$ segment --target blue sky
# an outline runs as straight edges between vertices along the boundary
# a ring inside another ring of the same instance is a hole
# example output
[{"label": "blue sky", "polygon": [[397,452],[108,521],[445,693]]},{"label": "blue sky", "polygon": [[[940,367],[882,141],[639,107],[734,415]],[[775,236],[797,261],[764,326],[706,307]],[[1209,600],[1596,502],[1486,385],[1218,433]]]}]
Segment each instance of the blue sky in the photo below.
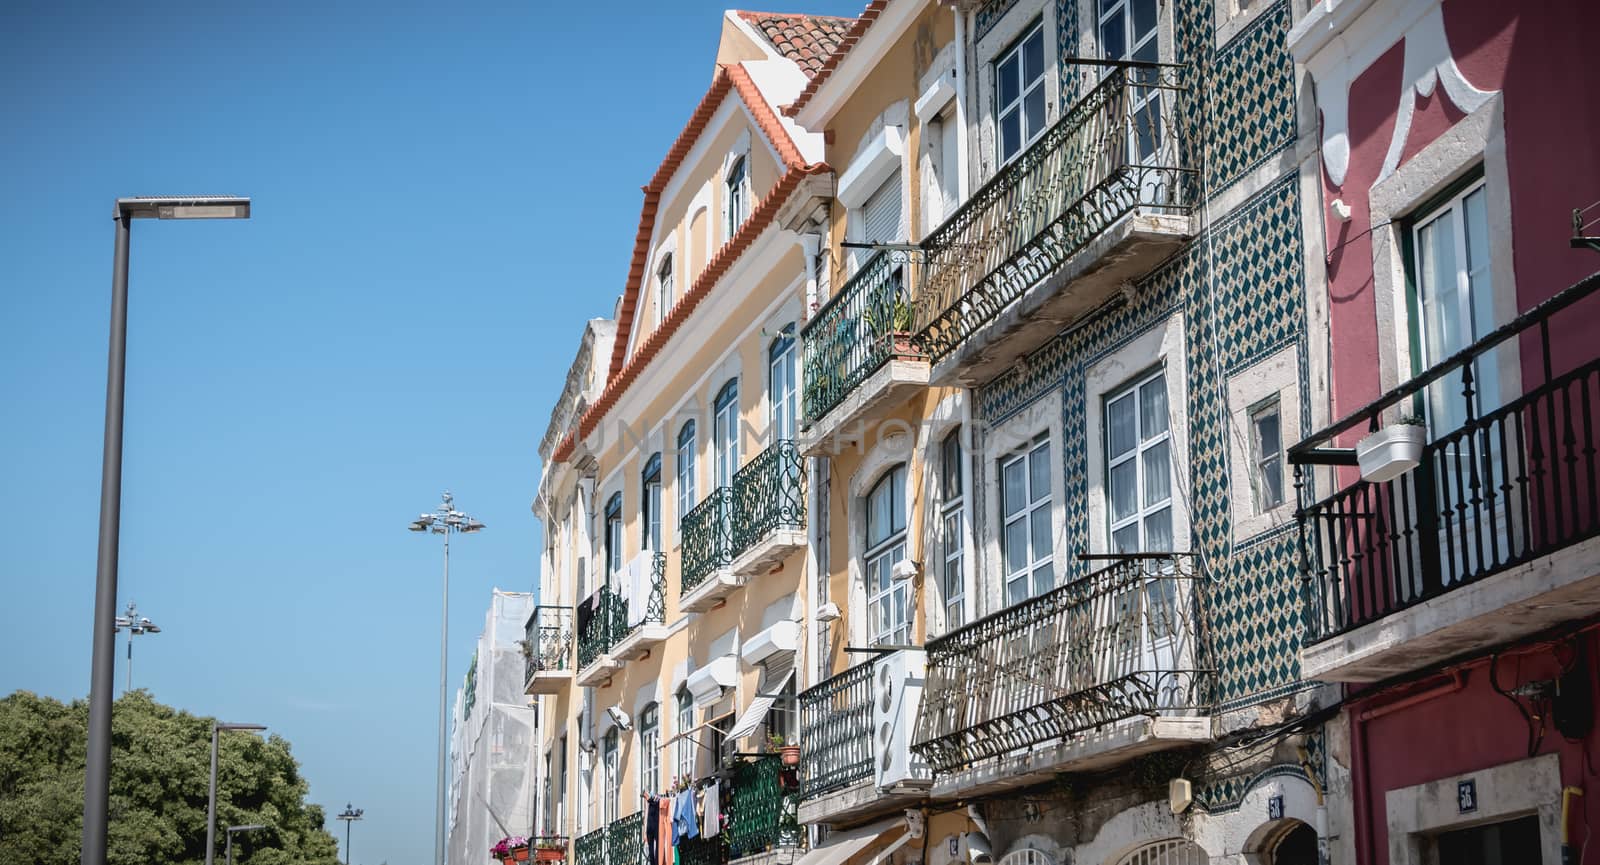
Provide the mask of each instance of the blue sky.
[{"label": "blue sky", "polygon": [[[709,82],[723,6],[715,2],[559,3],[86,3],[12,1],[0,6],[0,168],[8,200],[0,210],[0,487],[7,495],[9,536],[0,553],[7,617],[0,635],[0,694],[23,688],[67,700],[84,696],[88,685],[114,198],[120,195],[227,193],[255,198],[249,222],[135,223],[133,234],[120,610],[130,598],[166,629],[135,646],[135,684],[176,707],[268,726],[291,739],[317,800],[336,812],[349,800],[368,814],[355,831],[355,862],[423,865],[431,859],[438,632],[439,543],[404,530],[446,488],[490,529],[452,547],[451,682],[456,683],[481,628],[491,586],[528,591],[536,582],[538,532],[528,507],[538,478],[536,447],[585,318],[609,314],[624,281],[643,185]],[[861,0],[807,0],[778,10],[854,14]]]}]

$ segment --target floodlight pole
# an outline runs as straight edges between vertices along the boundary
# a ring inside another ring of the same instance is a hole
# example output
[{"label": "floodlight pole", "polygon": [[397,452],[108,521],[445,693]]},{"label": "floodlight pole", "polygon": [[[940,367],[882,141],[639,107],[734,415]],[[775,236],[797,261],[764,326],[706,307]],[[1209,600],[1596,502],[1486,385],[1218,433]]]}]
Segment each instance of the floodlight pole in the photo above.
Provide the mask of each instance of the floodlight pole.
[{"label": "floodlight pole", "polygon": [[108,368],[102,466],[102,484],[92,642],[92,658],[87,731],[84,807],[81,840],[81,865],[106,865],[112,708],[113,703],[116,605],[120,525],[130,227],[133,218],[249,218],[250,201],[246,198],[190,197],[186,198],[120,198],[114,208],[115,229],[111,327],[108,348]]},{"label": "floodlight pole", "polygon": [[207,815],[207,824],[206,847],[204,861],[206,865],[214,865],[214,843],[216,807],[218,748],[219,735],[221,731],[234,730],[257,731],[267,729],[264,725],[244,723],[224,723],[213,721],[211,733],[210,776]]}]

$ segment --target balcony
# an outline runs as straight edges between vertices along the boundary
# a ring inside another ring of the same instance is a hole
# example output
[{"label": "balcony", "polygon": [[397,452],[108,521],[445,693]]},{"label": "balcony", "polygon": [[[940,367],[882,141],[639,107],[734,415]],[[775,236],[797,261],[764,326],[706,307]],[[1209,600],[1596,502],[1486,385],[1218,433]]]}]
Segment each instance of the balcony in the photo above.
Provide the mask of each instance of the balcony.
[{"label": "balcony", "polygon": [[[638,660],[648,656],[651,650],[667,638],[665,622],[665,585],[666,553],[645,551],[630,565],[627,574],[630,581],[625,613],[625,631],[612,648],[611,655],[622,661]],[[632,573],[636,568],[640,572],[636,578]]]},{"label": "balcony", "polygon": [[643,833],[643,811],[621,818],[577,838],[574,843],[574,865],[640,865],[644,860]]},{"label": "balcony", "polygon": [[728,813],[726,841],[730,859],[742,859],[770,852],[779,847],[799,847],[803,837],[797,818],[798,784],[793,771],[785,771],[778,757],[774,755],[741,762],[734,768],[731,789],[725,803]]},{"label": "balcony", "polygon": [[599,687],[622,667],[622,660],[611,653],[617,642],[627,631],[627,605],[625,599],[607,583],[577,609],[578,629],[578,670],[576,681],[581,687]]},{"label": "balcony", "polygon": [[526,626],[524,648],[526,661],[525,693],[529,695],[558,693],[572,678],[573,608],[568,606],[541,606],[536,607]]},{"label": "balcony", "polygon": [[1206,628],[1206,584],[1198,559],[1185,553],[1113,556],[1111,565],[1047,593],[1007,608],[927,643],[927,685],[912,746],[935,770],[933,796],[973,795],[1039,782],[1059,773],[1105,768],[1143,753],[1205,741],[1212,737],[1209,710],[1213,680]]},{"label": "balcony", "polygon": [[732,487],[733,525],[731,570],[736,576],[748,578],[761,575],[780,565],[792,554],[805,547],[805,484],[803,460],[794,441],[780,440],[767,447],[735,474]]},{"label": "balcony", "polygon": [[1030,147],[1003,168],[921,244],[927,260],[915,304],[914,331],[934,362],[932,380],[937,384],[973,384],[985,382],[1150,271],[1192,236],[1190,213],[1198,196],[1197,160],[1179,126],[1185,92],[1177,70],[1117,69],[1068,111]]},{"label": "balcony", "polygon": [[1304,676],[1327,681],[1370,682],[1428,667],[1600,613],[1600,464],[1600,353],[1592,337],[1600,306],[1591,296],[1600,288],[1599,274],[1567,289],[1340,421],[1289,449],[1304,503],[1310,500],[1304,464],[1355,465],[1355,451],[1335,445],[1419,413],[1427,422],[1415,467],[1388,479],[1362,480],[1351,467],[1337,469],[1331,494],[1298,510],[1303,577],[1308,588],[1308,635],[1301,657]]},{"label": "balcony", "polygon": [[908,395],[928,385],[928,361],[912,337],[911,255],[899,250],[883,250],[872,256],[810,320],[802,330],[804,387],[802,395],[803,434],[799,449],[807,456],[821,456],[866,437],[865,423],[882,417]]},{"label": "balcony", "polygon": [[701,612],[715,608],[744,581],[732,571],[733,549],[733,490],[729,487],[719,487],[682,517],[680,523],[682,550],[680,569],[680,610]]},{"label": "balcony", "polygon": [[[799,810],[800,822],[851,825],[899,809],[926,796],[930,775],[909,750],[909,736],[918,708],[914,699],[896,712],[895,666],[886,655],[854,666],[800,693],[803,798]],[[907,671],[920,681],[921,652],[901,651],[913,668]],[[890,741],[874,743],[874,731],[885,728],[874,721],[876,704]],[[884,776],[883,767],[893,768],[898,765],[906,767],[908,777]]]}]

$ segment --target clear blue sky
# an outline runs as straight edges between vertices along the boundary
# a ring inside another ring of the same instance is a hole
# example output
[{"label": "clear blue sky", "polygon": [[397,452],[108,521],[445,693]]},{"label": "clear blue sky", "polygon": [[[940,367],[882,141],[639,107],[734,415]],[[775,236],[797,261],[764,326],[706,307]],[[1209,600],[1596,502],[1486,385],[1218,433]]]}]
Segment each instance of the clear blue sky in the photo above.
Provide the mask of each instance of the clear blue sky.
[{"label": "clear blue sky", "polygon": [[[118,195],[229,193],[255,198],[249,222],[136,223],[133,235],[120,609],[131,598],[166,630],[136,644],[135,685],[193,712],[267,724],[291,740],[317,800],[334,813],[350,800],[368,813],[355,832],[355,862],[423,865],[431,859],[438,632],[439,543],[404,530],[446,488],[490,529],[454,545],[451,620],[451,687],[463,674],[493,587],[532,590],[539,538],[529,507],[538,478],[536,447],[585,318],[609,314],[623,285],[643,185],[709,82],[723,5],[715,2],[555,3],[544,0],[475,4],[276,2],[96,4],[15,0],[0,5],[0,290],[0,478],[9,535],[0,550],[7,623],[0,630],[0,694],[23,688],[67,700],[87,693],[112,242],[111,204]],[[862,0],[806,0],[783,10],[854,14]]]}]

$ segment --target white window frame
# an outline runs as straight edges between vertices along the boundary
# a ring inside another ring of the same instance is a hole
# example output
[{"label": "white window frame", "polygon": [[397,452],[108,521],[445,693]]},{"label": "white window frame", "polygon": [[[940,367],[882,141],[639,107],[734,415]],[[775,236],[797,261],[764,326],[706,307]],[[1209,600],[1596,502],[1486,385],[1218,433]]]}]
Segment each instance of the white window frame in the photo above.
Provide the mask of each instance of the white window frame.
[{"label": "white window frame", "polygon": [[[718,387],[714,401],[712,448],[714,477],[714,488],[731,487],[734,476],[740,467],[740,398],[738,377],[732,377]],[[723,395],[731,386],[731,397],[724,402]]]},{"label": "white window frame", "polygon": [[621,802],[621,744],[620,735],[617,728],[613,727],[602,736],[601,755],[602,753],[603,791],[601,825],[607,826],[620,818]]},{"label": "white window frame", "polygon": [[660,785],[661,717],[660,704],[652,702],[639,711],[639,729],[638,738],[640,774],[637,791],[642,795],[659,792]]},{"label": "white window frame", "polygon": [[[1255,510],[1257,514],[1267,513],[1285,504],[1288,497],[1288,480],[1285,456],[1284,420],[1285,408],[1279,394],[1274,394],[1252,405],[1247,413],[1250,450],[1250,473],[1254,495]],[[1269,415],[1274,416],[1277,427],[1277,448],[1269,453],[1264,451],[1265,445],[1261,432],[1261,419]],[[1277,498],[1274,502],[1267,499],[1267,477],[1270,470],[1276,470],[1278,481]]]},{"label": "white window frame", "polygon": [[[1139,553],[1172,551],[1152,549],[1145,534],[1146,520],[1163,512],[1168,511],[1169,535],[1176,537],[1172,527],[1176,520],[1176,509],[1179,498],[1172,440],[1172,409],[1166,369],[1159,367],[1138,374],[1102,399],[1101,412],[1107,433],[1107,457],[1102,469],[1107,498],[1107,530],[1111,552]],[[1113,404],[1129,399],[1134,412],[1134,441],[1131,450],[1120,454],[1110,454],[1109,449],[1110,414]],[[1119,518],[1113,513],[1111,504],[1114,500],[1113,481],[1115,470],[1129,464],[1133,466],[1134,504],[1132,512]],[[1160,449],[1166,452],[1166,460],[1157,460],[1166,478],[1166,497],[1148,503],[1144,499],[1149,480],[1147,455]],[[1153,425],[1153,419],[1145,417],[1141,396],[1146,389],[1159,382],[1165,410],[1160,432],[1145,437],[1146,428]],[[1136,528],[1136,542],[1132,548],[1120,551],[1116,545],[1116,534],[1130,528]]]},{"label": "white window frame", "polygon": [[[910,642],[915,615],[911,605],[910,580],[894,580],[892,573],[895,563],[906,558],[910,514],[906,486],[909,467],[902,461],[881,474],[867,492],[863,502],[863,551],[862,567],[867,589],[867,621],[869,645],[891,644],[902,645]],[[893,500],[899,498],[901,523],[882,540],[871,546],[871,516],[873,512],[873,497],[881,491],[889,495],[891,521],[893,516]],[[880,629],[877,612],[882,604],[889,605],[889,627]],[[886,588],[878,588],[876,577],[880,568],[891,575]],[[903,615],[896,616],[894,612],[898,608]]]},{"label": "white window frame", "polygon": [[[1045,38],[1045,21],[1040,18],[1027,27],[1019,37],[993,60],[991,67],[991,84],[993,89],[995,161],[998,166],[1004,166],[1024,152],[1050,126],[1049,91],[1047,87],[1051,60],[1048,42]],[[1025,79],[1023,52],[1028,42],[1037,36],[1040,43],[1041,66],[1037,79],[1030,81]],[[1002,68],[1015,59],[1018,82],[1018,95],[1013,101],[1002,104],[1000,100]],[[1013,111],[1019,113],[1018,126],[1021,138],[1013,152],[1007,154],[1003,138],[1004,118]],[[1044,106],[1038,129],[1027,128],[1026,104],[1029,97],[1037,91],[1043,91]]]},{"label": "white window frame", "polygon": [[[1410,277],[1414,286],[1418,315],[1414,330],[1422,355],[1415,366],[1423,369],[1440,362],[1455,352],[1446,349],[1441,357],[1433,357],[1429,346],[1432,324],[1422,312],[1424,301],[1424,269],[1432,266],[1425,259],[1424,230],[1448,221],[1454,234],[1453,254],[1454,275],[1457,307],[1449,313],[1458,327],[1465,326],[1472,329],[1457,350],[1492,331],[1496,323],[1494,271],[1494,247],[1489,209],[1492,205],[1485,177],[1481,177],[1421,214],[1409,226],[1412,254]],[[1499,365],[1492,363],[1500,352],[1492,351],[1474,363],[1475,417],[1504,405],[1506,395],[1498,377]],[[1489,240],[1488,261],[1484,273],[1475,274],[1468,269],[1468,234],[1466,200],[1475,195],[1482,195],[1485,239]],[[1454,375],[1424,390],[1430,425],[1436,422],[1437,398],[1456,403],[1462,402],[1459,375]],[[1433,435],[1451,432],[1464,421],[1464,407],[1462,417],[1448,418],[1445,429],[1431,431]],[[1487,296],[1476,297],[1472,285],[1473,278],[1487,279]]]},{"label": "white window frame", "polygon": [[798,425],[797,417],[798,403],[797,327],[792,322],[783,326],[769,343],[768,360],[768,389],[771,438],[774,442],[781,440],[792,440],[796,437]]},{"label": "white window frame", "polygon": [[[621,512],[625,504],[625,498],[619,490],[607,497],[602,513],[606,562],[606,574],[608,578],[617,576],[625,567],[624,529],[625,521]],[[611,504],[614,500],[618,505],[612,510]]]},{"label": "white window frame", "polygon": [[657,284],[656,301],[657,310],[656,321],[658,326],[663,322],[675,303],[674,290],[674,258],[671,252],[663,253],[661,261],[655,272],[655,276]]},{"label": "white window frame", "polygon": [[[1057,566],[1054,554],[1059,528],[1055,520],[1053,478],[1060,463],[1058,452],[1052,447],[1049,435],[1040,435],[1022,447],[1000,458],[997,465],[997,477],[1000,487],[999,507],[1001,516],[999,533],[1000,561],[1003,574],[1002,596],[1006,607],[1043,595],[1055,587]],[[1013,571],[1007,553],[1007,539],[1012,526],[1021,524],[1026,536],[1027,560],[1020,570]],[[1022,468],[1023,499],[1020,511],[1006,513],[1007,474],[1010,468],[1020,464]],[[1041,551],[1033,527],[1037,514],[1042,514],[1050,532]],[[1033,469],[1036,462],[1042,462],[1045,470],[1044,490],[1036,489]],[[1020,596],[1015,596],[1010,587],[1024,579],[1027,583],[1026,591]],[[1039,586],[1041,568],[1047,576],[1047,584]]]},{"label": "white window frame", "polygon": [[[641,540],[641,549],[650,552],[664,552],[664,542],[662,509],[663,505],[662,484],[662,455],[657,451],[646,462],[646,472],[642,475],[641,490],[642,495],[641,505],[643,521]],[[650,459],[655,461],[653,475],[650,471]]]},{"label": "white window frame", "polygon": [[[947,432],[938,442],[938,464],[940,577],[939,581],[944,629],[948,631],[963,626],[967,620],[967,542],[967,449],[965,439],[966,427],[962,424]],[[954,470],[955,495],[949,495],[947,485],[949,445],[954,442],[956,463]],[[952,570],[956,578],[952,587]]]},{"label": "white window frame", "polygon": [[695,723],[695,707],[693,697],[686,688],[679,688],[674,697],[676,704],[676,755],[677,769],[674,780],[683,779],[693,781],[696,770],[697,746],[696,738],[699,733],[691,733]]},{"label": "white window frame", "polygon": [[723,175],[724,197],[724,227],[725,231],[724,242],[732,238],[750,216],[750,174],[749,153],[745,152],[733,157]]},{"label": "white window frame", "polygon": [[[677,520],[680,524],[686,514],[698,503],[696,496],[696,454],[698,426],[694,419],[689,419],[680,424],[674,442],[675,464],[675,489],[678,511]],[[684,430],[688,431],[687,442],[684,441]]]}]

